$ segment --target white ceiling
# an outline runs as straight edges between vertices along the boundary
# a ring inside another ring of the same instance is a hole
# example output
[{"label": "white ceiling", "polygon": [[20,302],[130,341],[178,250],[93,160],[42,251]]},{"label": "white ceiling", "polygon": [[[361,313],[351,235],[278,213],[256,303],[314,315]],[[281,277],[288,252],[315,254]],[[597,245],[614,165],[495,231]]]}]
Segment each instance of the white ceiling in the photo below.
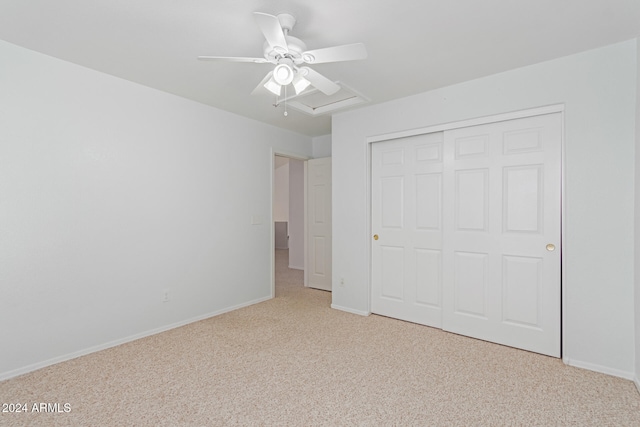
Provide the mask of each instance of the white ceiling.
[{"label": "white ceiling", "polygon": [[249,95],[270,68],[270,64],[204,62],[195,60],[198,55],[261,57],[264,38],[254,21],[252,11],[274,14],[289,12],[298,19],[291,34],[303,40],[309,49],[359,42],[365,43],[370,57],[365,60],[312,66],[315,70],[354,89],[375,103],[386,101],[633,38],[640,35],[640,0],[324,0],[316,2],[297,0],[0,0],[0,39],[62,59],[306,135],[316,136],[330,133],[330,117],[311,117],[291,109],[285,118],[282,107],[273,107],[274,97]]}]

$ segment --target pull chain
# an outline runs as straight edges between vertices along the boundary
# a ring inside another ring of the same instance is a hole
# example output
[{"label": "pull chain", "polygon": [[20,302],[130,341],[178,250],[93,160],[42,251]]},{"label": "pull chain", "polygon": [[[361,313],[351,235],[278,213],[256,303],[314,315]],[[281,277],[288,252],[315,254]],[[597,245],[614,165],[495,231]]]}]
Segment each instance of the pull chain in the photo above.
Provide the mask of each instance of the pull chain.
[{"label": "pull chain", "polygon": [[287,107],[287,86],[285,86],[284,89],[285,93],[284,102],[284,116],[286,117],[288,116]]}]

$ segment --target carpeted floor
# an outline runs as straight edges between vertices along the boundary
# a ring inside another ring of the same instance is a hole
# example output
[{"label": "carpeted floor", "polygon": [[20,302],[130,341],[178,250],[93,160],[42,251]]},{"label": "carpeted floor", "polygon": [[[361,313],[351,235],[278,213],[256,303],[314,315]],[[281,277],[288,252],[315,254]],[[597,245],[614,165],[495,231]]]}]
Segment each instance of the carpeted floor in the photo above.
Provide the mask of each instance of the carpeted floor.
[{"label": "carpeted floor", "polygon": [[[431,328],[377,316],[362,317],[330,309],[331,293],[302,287],[302,272],[287,269],[287,251],[277,251],[277,286],[275,299],[50,367],[0,383],[0,403],[29,403],[29,413],[0,413],[0,426],[312,426],[316,425],[411,426],[640,426],[640,395],[632,382],[564,365],[560,360],[451,334]],[[59,403],[61,413],[30,413],[34,402]],[[64,403],[69,403],[71,412],[64,412]]]}]

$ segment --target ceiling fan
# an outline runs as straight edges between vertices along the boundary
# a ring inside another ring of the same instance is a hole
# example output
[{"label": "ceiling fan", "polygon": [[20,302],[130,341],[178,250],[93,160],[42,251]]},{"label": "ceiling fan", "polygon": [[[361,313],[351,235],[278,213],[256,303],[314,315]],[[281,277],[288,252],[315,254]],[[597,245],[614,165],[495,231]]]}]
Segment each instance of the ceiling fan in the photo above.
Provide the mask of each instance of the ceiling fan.
[{"label": "ceiling fan", "polygon": [[254,18],[265,37],[264,58],[238,57],[198,56],[198,60],[258,63],[271,63],[275,65],[274,69],[268,73],[252,93],[255,94],[265,88],[277,96],[281,96],[282,88],[292,84],[296,94],[300,94],[311,85],[327,95],[332,95],[339,90],[341,86],[305,65],[314,64],[364,59],[368,56],[364,44],[357,43],[312,50],[306,50],[306,44],[299,39],[289,35],[296,22],[295,18],[291,14],[283,13],[276,16],[254,11]]}]

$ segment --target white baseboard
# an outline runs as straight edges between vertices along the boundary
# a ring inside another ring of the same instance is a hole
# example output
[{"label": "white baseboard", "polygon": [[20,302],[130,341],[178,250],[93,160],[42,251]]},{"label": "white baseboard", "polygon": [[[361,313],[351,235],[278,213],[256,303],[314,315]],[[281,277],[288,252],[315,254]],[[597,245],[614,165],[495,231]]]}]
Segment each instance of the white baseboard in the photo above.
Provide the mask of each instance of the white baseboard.
[{"label": "white baseboard", "polygon": [[[629,372],[616,369],[592,363],[569,359],[566,357],[562,359],[564,363],[570,366],[589,370],[625,379],[634,381],[635,376],[633,372]],[[635,380],[636,386],[638,386],[637,378]]]},{"label": "white baseboard", "polygon": [[296,266],[292,265],[288,265],[289,269],[304,270],[304,267]]},{"label": "white baseboard", "polygon": [[339,306],[340,305],[331,304],[331,308],[334,309],[354,314],[364,316],[368,316],[371,314],[370,312],[357,310],[350,308]]},{"label": "white baseboard", "polygon": [[269,296],[225,308],[209,313],[164,326],[120,339],[115,340],[84,349],[64,355],[22,367],[9,371],[0,373],[0,381],[8,379],[59,363],[113,347],[143,338],[173,329],[192,323],[214,317],[232,311],[272,299],[272,296]]},{"label": "white baseboard", "polygon": [[634,382],[639,393],[640,393],[640,380],[636,375],[634,378]]}]

